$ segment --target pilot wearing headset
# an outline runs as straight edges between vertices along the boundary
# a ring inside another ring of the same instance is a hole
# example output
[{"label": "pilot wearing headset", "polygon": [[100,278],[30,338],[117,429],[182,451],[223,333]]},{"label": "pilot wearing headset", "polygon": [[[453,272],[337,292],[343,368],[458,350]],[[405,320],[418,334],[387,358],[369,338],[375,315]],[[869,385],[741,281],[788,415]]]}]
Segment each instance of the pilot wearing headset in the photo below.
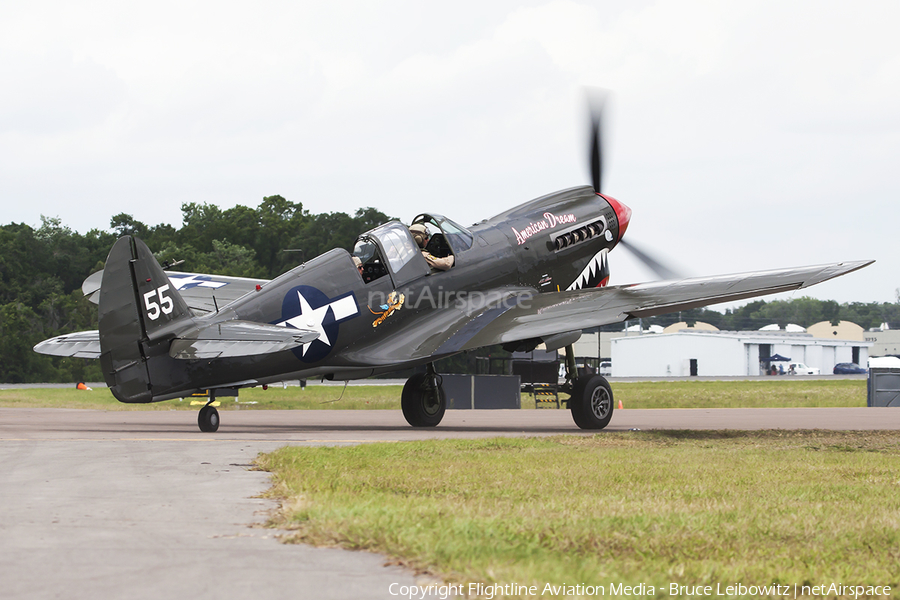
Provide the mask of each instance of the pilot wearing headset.
[{"label": "pilot wearing headset", "polygon": [[430,253],[425,249],[430,238],[428,231],[424,224],[418,223],[411,225],[409,229],[418,246],[419,246],[426,261],[432,269],[444,271],[450,269],[454,263],[454,257],[450,255],[446,257],[436,257]]}]

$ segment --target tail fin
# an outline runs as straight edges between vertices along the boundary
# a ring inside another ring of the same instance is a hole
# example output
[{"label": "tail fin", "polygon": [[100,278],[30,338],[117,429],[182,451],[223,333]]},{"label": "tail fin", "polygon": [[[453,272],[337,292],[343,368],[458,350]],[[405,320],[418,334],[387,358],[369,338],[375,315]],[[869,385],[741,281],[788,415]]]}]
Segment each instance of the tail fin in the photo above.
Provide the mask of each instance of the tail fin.
[{"label": "tail fin", "polygon": [[125,235],[113,245],[106,262],[100,290],[99,313],[100,360],[105,379],[114,396],[120,401],[132,403],[152,402],[154,394],[150,374],[159,371],[151,367],[151,362],[171,361],[168,355],[168,343],[175,333],[192,325],[192,313],[146,245],[140,239]]}]

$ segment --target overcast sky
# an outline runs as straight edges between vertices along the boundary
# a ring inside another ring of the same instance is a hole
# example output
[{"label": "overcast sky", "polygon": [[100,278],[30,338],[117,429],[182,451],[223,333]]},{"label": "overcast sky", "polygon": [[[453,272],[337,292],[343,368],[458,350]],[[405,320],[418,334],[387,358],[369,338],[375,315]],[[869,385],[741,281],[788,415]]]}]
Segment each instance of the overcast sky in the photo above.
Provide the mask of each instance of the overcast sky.
[{"label": "overcast sky", "polygon": [[[313,212],[346,211],[370,205],[406,221],[429,209],[468,225],[535,197],[588,182],[585,85],[610,89],[605,190],[635,211],[627,236],[691,276],[869,258],[879,261],[865,270],[805,291],[807,295],[844,302],[895,301],[900,279],[900,2],[687,1],[607,2],[549,1],[361,2],[79,2],[0,2],[0,221],[38,225],[43,214],[79,231],[108,228],[110,217],[123,211],[146,223],[180,225],[182,202],[256,206],[265,195],[280,194]],[[612,283],[630,283],[654,278],[621,248],[611,255]]]}]

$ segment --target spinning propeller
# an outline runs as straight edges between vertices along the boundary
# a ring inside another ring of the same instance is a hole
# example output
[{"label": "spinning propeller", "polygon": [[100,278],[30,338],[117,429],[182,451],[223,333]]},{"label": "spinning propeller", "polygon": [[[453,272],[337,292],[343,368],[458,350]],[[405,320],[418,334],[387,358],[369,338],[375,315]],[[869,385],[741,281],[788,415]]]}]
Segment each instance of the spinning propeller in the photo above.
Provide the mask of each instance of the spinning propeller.
[{"label": "spinning propeller", "polygon": [[[596,193],[602,194],[603,158],[603,128],[604,106],[609,95],[606,90],[595,88],[588,88],[587,92],[590,116],[590,168],[593,188]],[[605,196],[615,210],[620,222],[619,243],[628,250],[654,273],[663,280],[684,278],[652,256],[632,243],[627,241],[622,237],[627,226],[632,212],[629,208],[612,198]]]}]

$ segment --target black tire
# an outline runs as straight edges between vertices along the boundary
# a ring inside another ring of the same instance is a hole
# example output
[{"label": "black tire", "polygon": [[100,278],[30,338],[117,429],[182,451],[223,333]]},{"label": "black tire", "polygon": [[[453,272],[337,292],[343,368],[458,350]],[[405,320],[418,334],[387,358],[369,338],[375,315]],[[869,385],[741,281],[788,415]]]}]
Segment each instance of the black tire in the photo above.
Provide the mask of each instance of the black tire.
[{"label": "black tire", "polygon": [[198,412],[198,423],[199,427],[202,432],[216,432],[220,423],[220,418],[217,409],[211,405],[206,405]]},{"label": "black tire", "polygon": [[409,424],[414,427],[436,427],[443,418],[446,408],[446,402],[444,392],[440,383],[440,376],[420,373],[408,379],[402,391],[401,398],[401,406],[403,414]]},{"label": "black tire", "polygon": [[575,383],[572,396],[569,401],[569,405],[573,419],[578,427],[585,429],[603,429],[609,424],[614,410],[613,395],[610,385],[604,377],[598,375],[578,378]]}]

